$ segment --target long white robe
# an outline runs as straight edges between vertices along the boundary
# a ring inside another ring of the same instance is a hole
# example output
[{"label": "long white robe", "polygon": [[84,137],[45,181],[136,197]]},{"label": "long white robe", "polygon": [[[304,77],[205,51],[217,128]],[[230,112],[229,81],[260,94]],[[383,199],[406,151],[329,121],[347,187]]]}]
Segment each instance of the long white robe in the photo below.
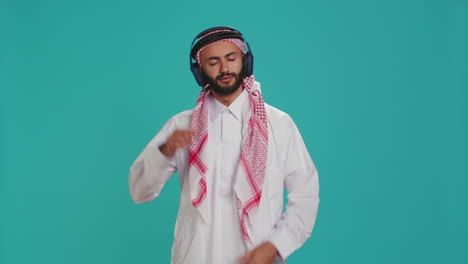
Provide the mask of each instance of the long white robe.
[{"label": "long white robe", "polygon": [[[242,137],[247,127],[246,122],[251,111],[245,90],[229,107],[225,107],[211,97],[209,103],[209,132],[208,147],[212,158],[209,162],[206,178],[208,188],[206,201],[212,213],[207,217],[202,217],[191,203],[188,177],[187,150],[179,149],[170,160],[160,152],[159,148],[175,130],[190,129],[192,110],[182,112],[171,118],[137,158],[130,169],[129,182],[132,199],[137,203],[149,202],[156,198],[169,178],[178,170],[181,184],[180,206],[176,223],[171,263],[175,264],[192,263],[236,263],[243,254],[267,241],[271,242],[277,249],[279,253],[275,263],[282,263],[294,251],[301,246],[311,234],[315,222],[319,201],[318,174],[297,128],[292,120],[286,113],[266,104],[269,137],[266,174],[260,205],[254,213],[254,222],[247,225],[253,244],[245,243],[240,232],[235,196],[232,186],[239,159]],[[288,203],[284,212],[283,195],[285,187],[288,194]],[[259,83],[254,83],[255,89],[259,89]]]}]

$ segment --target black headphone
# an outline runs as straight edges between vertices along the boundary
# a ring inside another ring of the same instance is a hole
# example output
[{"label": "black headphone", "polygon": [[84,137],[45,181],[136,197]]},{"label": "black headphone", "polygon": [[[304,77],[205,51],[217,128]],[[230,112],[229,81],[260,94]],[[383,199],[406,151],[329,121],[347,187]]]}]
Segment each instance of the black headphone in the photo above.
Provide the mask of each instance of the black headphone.
[{"label": "black headphone", "polygon": [[[193,60],[196,60],[195,56],[199,49],[209,44],[222,39],[232,38],[236,38],[244,41],[242,33],[231,27],[221,26],[219,27],[213,27],[205,30],[200,33],[196,36],[192,42],[191,47],[191,51],[189,57],[190,69],[194,76],[198,84],[198,85],[202,87],[206,85],[204,78],[204,74],[201,68],[196,61],[194,63]],[[253,73],[253,55],[249,45],[246,41],[245,43],[248,49],[243,58],[244,77],[250,77]],[[202,37],[209,33],[218,30],[223,30],[223,31],[212,33],[205,37]],[[194,45],[195,41],[197,43]]]}]

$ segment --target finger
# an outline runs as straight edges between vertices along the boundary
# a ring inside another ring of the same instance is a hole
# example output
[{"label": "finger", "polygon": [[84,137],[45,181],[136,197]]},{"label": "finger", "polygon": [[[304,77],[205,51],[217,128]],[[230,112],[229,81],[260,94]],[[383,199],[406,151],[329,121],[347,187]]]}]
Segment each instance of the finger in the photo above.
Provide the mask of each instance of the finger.
[{"label": "finger", "polygon": [[197,132],[196,130],[190,129],[186,129],[188,130],[183,130],[177,131],[183,134],[195,135]]},{"label": "finger", "polygon": [[187,146],[190,142],[190,141],[185,138],[179,138],[179,140],[178,138],[176,142],[175,140],[176,148],[182,148]]},{"label": "finger", "polygon": [[191,136],[189,137],[192,137],[198,133],[196,130],[190,129],[191,130],[186,130],[187,134]]},{"label": "finger", "polygon": [[182,131],[178,131],[175,133],[174,134],[177,138],[181,137],[185,139],[186,141],[190,143],[192,139],[192,138],[197,132],[194,130],[180,130]]},{"label": "finger", "polygon": [[173,142],[171,145],[172,149],[171,147],[171,150],[174,151],[179,148],[179,143],[177,142]]},{"label": "finger", "polygon": [[181,141],[188,142],[190,139],[190,133],[187,131],[178,131],[173,134],[172,138],[174,141],[178,141],[183,140]]},{"label": "finger", "polygon": [[251,251],[247,253],[240,259],[240,264],[249,264],[252,256],[252,252],[254,251]]},{"label": "finger", "polygon": [[177,138],[184,137],[185,134],[189,133],[189,132],[185,130],[181,130],[179,131],[175,131],[172,135],[172,137]]},{"label": "finger", "polygon": [[184,141],[178,140],[178,141],[174,143],[174,149],[177,149],[185,147],[185,145],[186,145]]},{"label": "finger", "polygon": [[188,132],[184,134],[184,138],[186,143],[188,144],[191,143],[192,134],[189,132]]},{"label": "finger", "polygon": [[167,141],[166,145],[166,149],[167,151],[172,152],[174,148],[174,145],[172,141]]},{"label": "finger", "polygon": [[188,145],[191,144],[191,139],[190,135],[186,135],[182,138],[184,145]]}]

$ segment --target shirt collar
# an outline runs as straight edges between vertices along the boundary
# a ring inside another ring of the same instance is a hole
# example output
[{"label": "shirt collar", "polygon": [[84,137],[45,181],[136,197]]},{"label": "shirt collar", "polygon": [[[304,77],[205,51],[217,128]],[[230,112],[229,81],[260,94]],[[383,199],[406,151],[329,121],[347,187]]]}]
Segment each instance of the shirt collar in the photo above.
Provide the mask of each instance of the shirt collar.
[{"label": "shirt collar", "polygon": [[242,112],[248,110],[249,104],[245,104],[245,102],[248,102],[248,94],[244,89],[242,92],[228,107],[224,105],[217,100],[210,94],[208,101],[209,113],[211,122],[214,122],[224,110],[228,110],[232,113],[234,117],[240,121],[242,121]]}]

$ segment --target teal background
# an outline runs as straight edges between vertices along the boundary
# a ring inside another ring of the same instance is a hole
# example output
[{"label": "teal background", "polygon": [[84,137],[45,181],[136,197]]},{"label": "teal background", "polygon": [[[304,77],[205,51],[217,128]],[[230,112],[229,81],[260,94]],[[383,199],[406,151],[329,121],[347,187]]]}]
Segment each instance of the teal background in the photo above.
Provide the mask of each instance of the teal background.
[{"label": "teal background", "polygon": [[170,180],[159,198],[148,204],[136,205],[130,199],[127,181],[129,167],[140,152],[168,118],[179,112],[193,107],[199,90],[188,69],[189,42],[200,31],[211,26],[231,25],[245,33],[255,56],[255,76],[262,84],[265,101],[290,114],[297,124],[319,171],[321,187],[321,204],[313,236],[287,260],[291,263],[467,263],[466,191],[468,54],[468,2],[460,0],[373,1],[369,0],[263,1],[26,1],[0,0],[0,156],[0,263],[169,263],[179,192],[177,176]]}]

